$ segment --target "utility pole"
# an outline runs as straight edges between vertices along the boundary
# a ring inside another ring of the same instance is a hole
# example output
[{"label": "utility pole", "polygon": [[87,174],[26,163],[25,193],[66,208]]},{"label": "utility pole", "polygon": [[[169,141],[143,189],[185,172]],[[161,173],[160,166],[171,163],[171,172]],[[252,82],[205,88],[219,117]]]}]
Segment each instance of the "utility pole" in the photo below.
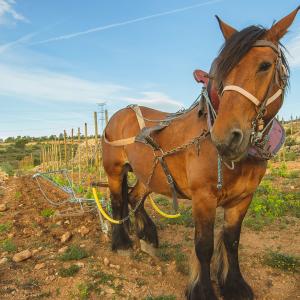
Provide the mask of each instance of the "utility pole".
[{"label": "utility pole", "polygon": [[106,119],[105,115],[106,107],[106,102],[101,102],[103,103],[97,103],[98,109],[98,117],[99,125],[101,126],[100,129],[100,134],[101,136],[103,132],[105,127],[106,121],[105,123]]}]

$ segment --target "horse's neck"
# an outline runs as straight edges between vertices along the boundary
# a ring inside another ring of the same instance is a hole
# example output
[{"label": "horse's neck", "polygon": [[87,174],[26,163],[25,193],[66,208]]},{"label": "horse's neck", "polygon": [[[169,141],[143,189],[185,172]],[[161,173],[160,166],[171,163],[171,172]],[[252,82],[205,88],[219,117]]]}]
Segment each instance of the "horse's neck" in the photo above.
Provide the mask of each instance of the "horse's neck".
[{"label": "horse's neck", "polygon": [[173,120],[170,124],[166,129],[162,131],[162,134],[165,130],[165,134],[167,134],[171,132],[176,135],[173,137],[179,140],[187,140],[197,136],[200,135],[203,130],[207,130],[207,127],[206,114],[199,117],[198,112],[198,106],[196,106],[196,107],[189,111],[188,111],[178,118]]}]

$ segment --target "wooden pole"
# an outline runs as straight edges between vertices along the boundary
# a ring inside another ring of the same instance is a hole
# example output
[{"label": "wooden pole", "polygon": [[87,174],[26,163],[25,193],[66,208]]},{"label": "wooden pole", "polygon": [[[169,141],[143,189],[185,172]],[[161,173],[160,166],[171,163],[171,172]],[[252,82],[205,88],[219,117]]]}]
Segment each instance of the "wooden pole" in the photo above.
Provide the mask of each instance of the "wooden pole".
[{"label": "wooden pole", "polygon": [[108,111],[106,108],[105,113],[105,125],[109,124],[108,123]]},{"label": "wooden pole", "polygon": [[54,170],[53,163],[53,139],[50,143],[50,167],[51,165],[50,169],[53,171]]},{"label": "wooden pole", "polygon": [[72,186],[74,182],[74,130],[72,127],[71,132],[71,174]]},{"label": "wooden pole", "polygon": [[48,143],[46,143],[45,150],[45,166],[46,166],[45,170],[48,171]]},{"label": "wooden pole", "polygon": [[68,166],[67,163],[67,139],[66,130],[64,130],[64,154],[65,166],[66,170]]},{"label": "wooden pole", "polygon": [[87,127],[87,123],[85,123],[85,146],[86,154],[85,152],[86,160],[86,164],[87,180],[88,186],[90,186],[90,182],[89,169],[89,164],[88,149],[89,151],[88,142],[88,138]]},{"label": "wooden pole", "polygon": [[58,149],[59,163],[59,168],[63,167],[62,166],[62,159],[61,146],[61,142],[59,137],[58,142]]},{"label": "wooden pole", "polygon": [[[99,162],[98,149],[99,151],[98,142],[98,125],[97,116],[97,112],[94,112],[94,119],[95,135],[95,159],[96,175],[97,173],[96,177],[99,173]],[[101,173],[100,175],[100,182],[101,180]]]},{"label": "wooden pole", "polygon": [[78,149],[77,147],[78,154],[78,158],[79,162],[78,163],[78,173],[79,185],[81,182],[81,151],[80,146],[81,138],[80,133],[80,129],[78,126]]}]

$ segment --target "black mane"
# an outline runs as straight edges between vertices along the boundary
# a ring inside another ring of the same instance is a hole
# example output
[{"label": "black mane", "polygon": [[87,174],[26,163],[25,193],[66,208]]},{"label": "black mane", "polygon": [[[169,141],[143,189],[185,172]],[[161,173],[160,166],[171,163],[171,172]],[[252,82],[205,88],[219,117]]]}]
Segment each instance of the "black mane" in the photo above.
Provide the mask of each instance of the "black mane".
[{"label": "black mane", "polygon": [[[222,83],[227,76],[230,72],[244,56],[251,48],[256,41],[262,39],[266,33],[267,29],[261,26],[250,26],[246,28],[233,34],[223,45],[220,50],[219,55],[216,61],[215,77],[218,88],[222,89]],[[289,69],[288,64],[283,51],[281,51],[282,57],[282,61],[287,70],[289,75]]]}]

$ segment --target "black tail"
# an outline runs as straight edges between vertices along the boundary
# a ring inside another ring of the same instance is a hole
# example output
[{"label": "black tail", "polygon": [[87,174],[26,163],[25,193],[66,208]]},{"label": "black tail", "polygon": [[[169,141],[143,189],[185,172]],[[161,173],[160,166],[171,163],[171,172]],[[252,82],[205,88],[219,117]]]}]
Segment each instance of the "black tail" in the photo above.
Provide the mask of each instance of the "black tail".
[{"label": "black tail", "polygon": [[[123,177],[122,184],[122,197],[123,201],[122,214],[122,218],[129,216],[129,205],[128,207],[129,200],[128,187],[127,176],[127,172],[126,172]],[[127,231],[129,232],[130,221],[129,217],[128,219],[124,224]]]}]

